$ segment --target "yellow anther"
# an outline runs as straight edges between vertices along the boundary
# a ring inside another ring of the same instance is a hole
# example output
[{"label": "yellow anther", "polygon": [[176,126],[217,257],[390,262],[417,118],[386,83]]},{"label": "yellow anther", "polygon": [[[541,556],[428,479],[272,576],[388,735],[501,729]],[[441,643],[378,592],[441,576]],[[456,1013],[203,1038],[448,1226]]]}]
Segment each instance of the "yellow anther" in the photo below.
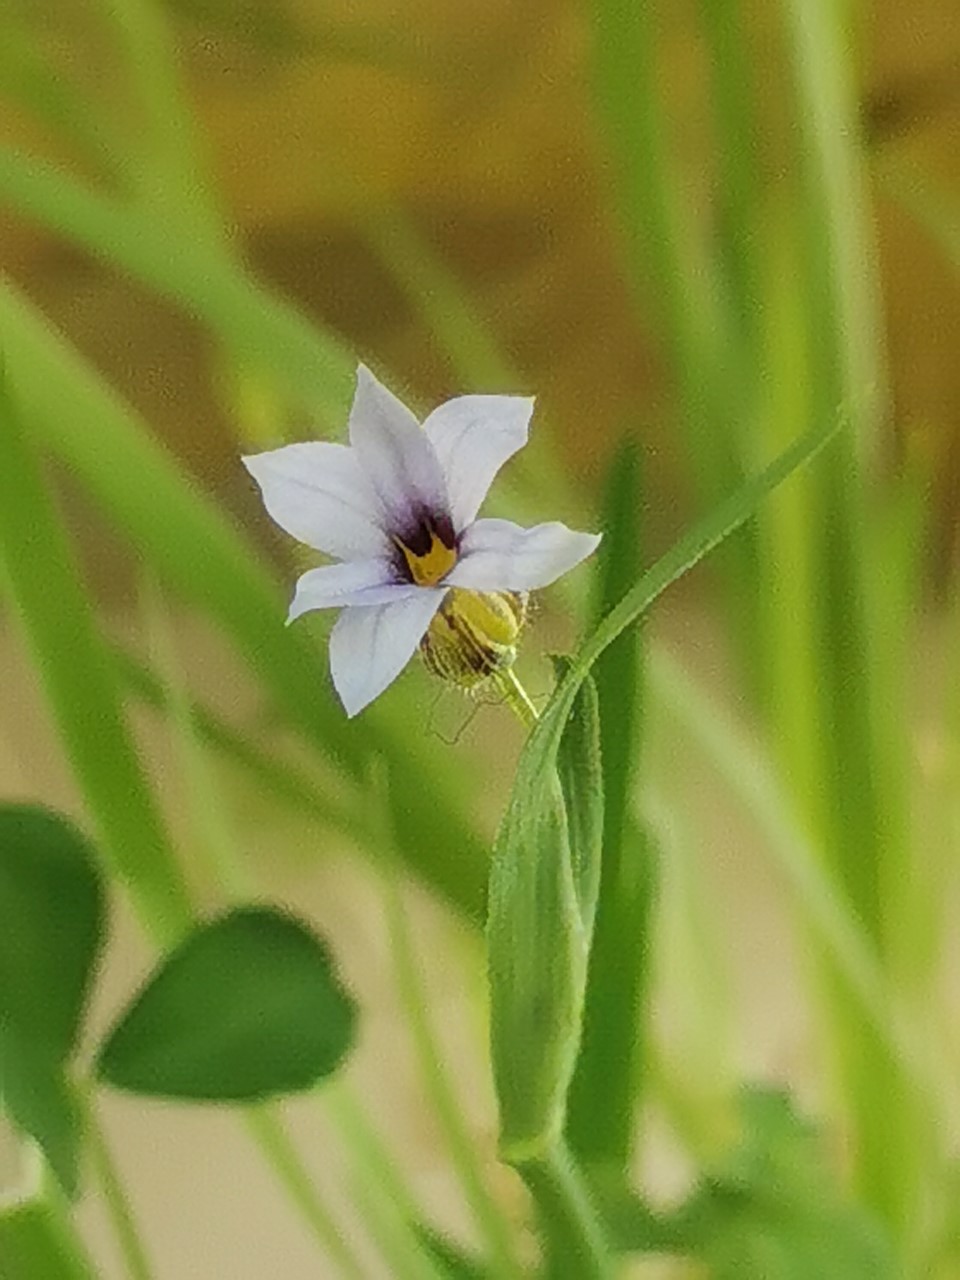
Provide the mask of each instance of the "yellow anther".
[{"label": "yellow anther", "polygon": [[397,539],[397,544],[402,552],[414,583],[420,586],[433,586],[441,581],[457,562],[457,551],[445,545],[435,530],[431,530],[431,543],[429,548],[423,555],[418,555]]}]

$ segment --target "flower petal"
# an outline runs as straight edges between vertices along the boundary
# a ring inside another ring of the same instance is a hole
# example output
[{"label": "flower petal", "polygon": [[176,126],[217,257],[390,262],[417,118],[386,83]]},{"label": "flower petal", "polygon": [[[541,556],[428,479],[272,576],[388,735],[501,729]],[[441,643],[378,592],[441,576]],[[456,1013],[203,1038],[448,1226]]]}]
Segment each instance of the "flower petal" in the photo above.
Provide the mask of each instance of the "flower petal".
[{"label": "flower petal", "polygon": [[267,512],[278,525],[301,542],[341,560],[365,559],[385,553],[390,544],[382,529],[383,515],[375,494],[353,453],[346,446],[322,442],[303,442],[243,458],[244,465],[259,485]]},{"label": "flower petal", "polygon": [[471,525],[460,540],[460,560],[445,579],[445,584],[483,591],[525,591],[547,586],[593,552],[599,544],[601,536],[571,530],[559,522],[551,522],[525,529],[509,521],[497,519],[481,519]]},{"label": "flower petal", "polygon": [[495,476],[504,463],[527,442],[529,424],[535,401],[532,397],[498,395],[467,395],[452,399],[441,405],[426,418],[423,429],[434,448],[444,475],[454,527],[459,533],[473,520]]},{"label": "flower petal", "polygon": [[381,559],[332,564],[309,570],[299,578],[288,615],[288,623],[311,610],[352,606],[373,606],[404,598],[417,590],[411,583],[397,582],[395,568],[391,561]]},{"label": "flower petal", "polygon": [[385,510],[393,531],[401,534],[426,513],[436,516],[449,512],[443,473],[432,446],[412,412],[364,366],[360,364],[357,375],[357,387],[349,421],[350,442],[363,469]]},{"label": "flower petal", "polygon": [[348,607],[341,613],[330,636],[330,662],[333,681],[348,716],[353,717],[388,687],[410,660],[446,593],[445,589],[414,588],[413,594],[389,603],[368,607]]}]

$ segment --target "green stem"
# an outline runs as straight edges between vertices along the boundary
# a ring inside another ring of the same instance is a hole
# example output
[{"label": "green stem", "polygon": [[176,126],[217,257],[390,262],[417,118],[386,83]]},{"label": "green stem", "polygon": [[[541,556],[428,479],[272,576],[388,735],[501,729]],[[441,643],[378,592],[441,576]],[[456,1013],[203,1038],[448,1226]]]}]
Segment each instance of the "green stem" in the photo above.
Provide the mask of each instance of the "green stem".
[{"label": "green stem", "polygon": [[96,1110],[95,1101],[91,1097],[87,1111],[88,1137],[92,1161],[104,1201],[107,1208],[128,1275],[133,1280],[152,1280],[152,1270],[126,1193]]},{"label": "green stem", "polygon": [[389,870],[386,879],[385,906],[398,989],[408,1020],[428,1096],[443,1133],[468,1202],[489,1249],[491,1275],[513,1278],[521,1273],[503,1215],[487,1188],[476,1154],[473,1140],[467,1130],[459,1103],[444,1065],[443,1055],[429,1018],[426,997],[413,948],[407,917],[395,875]]},{"label": "green stem", "polygon": [[547,1151],[514,1164],[536,1201],[546,1242],[546,1274],[549,1280],[610,1280],[613,1270],[601,1223],[591,1203],[580,1173],[563,1142],[558,1142]]},{"label": "green stem", "polygon": [[266,1153],[277,1176],[316,1238],[323,1246],[339,1274],[352,1280],[364,1280],[365,1272],[361,1263],[345,1240],[340,1228],[320,1198],[297,1150],[282,1125],[280,1118],[271,1110],[262,1107],[249,1109],[245,1115],[248,1126],[262,1150]]}]

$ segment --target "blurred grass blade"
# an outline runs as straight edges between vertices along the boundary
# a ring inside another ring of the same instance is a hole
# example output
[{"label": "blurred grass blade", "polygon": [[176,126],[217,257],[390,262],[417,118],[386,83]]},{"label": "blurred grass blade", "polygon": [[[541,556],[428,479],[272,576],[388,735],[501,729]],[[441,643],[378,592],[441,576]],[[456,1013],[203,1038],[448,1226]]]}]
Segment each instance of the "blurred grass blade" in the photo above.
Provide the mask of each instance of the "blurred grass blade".
[{"label": "blurred grass blade", "polygon": [[689,462],[697,468],[706,498],[729,489],[740,477],[721,433],[710,430],[709,401],[715,390],[717,363],[716,341],[723,328],[718,322],[712,270],[696,237],[668,152],[669,128],[657,81],[657,36],[656,5],[650,0],[625,5],[619,0],[593,0],[595,77],[598,100],[614,156],[629,250],[636,280],[650,280],[662,311],[663,330],[686,407],[683,424],[690,432]]},{"label": "blurred grass blade", "polygon": [[[248,735],[242,733],[213,711],[189,697],[185,687],[182,692],[183,712],[200,744],[217,752],[224,760],[239,769],[276,800],[316,822],[320,826],[352,837],[359,822],[340,796],[335,796],[324,782],[289,762],[271,754]],[[174,719],[179,712],[178,700],[182,695],[147,665],[125,650],[114,645],[112,656],[118,679],[133,695],[147,706]]]},{"label": "blurred grass blade", "polygon": [[[642,1086],[644,1007],[651,953],[650,936],[657,866],[649,835],[632,816],[636,768],[640,757],[643,729],[643,638],[640,628],[626,631],[606,649],[593,668],[599,702],[604,807],[600,895],[590,957],[582,1043],[570,1096],[567,1131],[572,1150],[587,1163],[609,1162],[621,1170],[629,1166],[635,1105]],[[640,457],[636,443],[628,438],[617,450],[609,469],[602,523],[604,538],[599,551],[594,625],[598,625],[641,574]]]},{"label": "blurred grass blade", "polygon": [[[670,150],[672,123],[660,81],[660,5],[654,0],[592,0],[596,91],[602,120],[614,160],[630,267],[640,290],[643,311],[659,308],[659,330],[666,345],[679,396],[678,425],[685,438],[687,459],[703,507],[708,509],[737,487],[756,463],[744,439],[744,385],[738,358],[739,327],[722,305],[722,291],[710,246],[699,230],[700,214],[687,197]],[[756,614],[756,551],[754,531],[745,528],[723,548],[720,558],[731,629],[742,652],[744,670],[750,675],[758,666]]]},{"label": "blurred grass blade", "polygon": [[[828,797],[827,829],[816,833],[841,891],[867,928],[883,962],[887,957],[890,927],[900,901],[884,899],[885,888],[909,875],[910,856],[898,818],[904,804],[903,781],[886,766],[879,708],[889,693],[880,686],[875,637],[869,622],[873,575],[888,572],[871,561],[866,480],[878,470],[881,415],[887,407],[880,337],[880,310],[860,113],[854,14],[831,0],[781,0],[787,49],[793,65],[795,134],[798,143],[805,263],[801,278],[811,359],[810,378],[818,413],[839,402],[847,407],[853,427],[832,468],[819,472],[821,508],[818,525],[806,534],[817,546],[820,596],[815,643],[821,655],[818,690],[821,723],[829,727],[820,744],[820,774],[816,783],[799,779],[798,795],[817,798],[823,783]],[[905,1080],[873,1028],[859,1018],[854,999],[834,972],[821,974],[832,1023],[832,1048],[847,1113],[853,1183],[861,1197],[887,1222],[905,1249],[918,1230],[918,1206],[924,1198],[921,1169],[928,1147]]]},{"label": "blurred grass blade", "polygon": [[[31,431],[59,458],[163,584],[214,618],[245,656],[274,701],[297,728],[336,765],[358,780],[363,774],[364,751],[373,747],[389,760],[397,796],[399,844],[412,869],[461,909],[478,918],[483,910],[486,852],[462,815],[452,782],[459,764],[450,753],[438,755],[435,744],[410,731],[409,722],[378,707],[360,723],[347,723],[323,676],[320,658],[302,629],[286,628],[283,599],[252,547],[178,469],[147,428],[67,345],[53,334],[25,300],[7,284],[0,291],[0,315],[6,361]],[[48,611],[55,612],[49,596],[45,597]]]},{"label": "blurred grass blade", "polygon": [[880,172],[883,188],[913,219],[941,249],[956,272],[960,273],[960,198],[956,193],[940,189],[928,178],[886,166]]},{"label": "blurred grass blade", "polygon": [[31,1146],[25,1150],[22,1160],[22,1186],[9,1190],[0,1189],[0,1277],[4,1280],[96,1280],[96,1274],[78,1234],[71,1223],[66,1202],[62,1194],[45,1172],[38,1150]]},{"label": "blurred grass blade", "polygon": [[[506,1218],[490,1191],[483,1165],[483,1153],[469,1127],[439,1039],[434,1028],[427,994],[400,885],[393,868],[388,868],[385,875],[385,910],[392,963],[402,1010],[405,1014],[418,1059],[424,1089],[475,1222],[477,1234],[489,1261],[489,1275],[504,1280],[518,1280],[522,1273],[515,1256],[515,1247]],[[389,849],[392,845],[386,813],[383,824]],[[385,807],[388,799],[384,794],[380,803]]]},{"label": "blurred grass blade", "polygon": [[642,807],[651,841],[655,839],[660,871],[655,929],[655,959],[658,1006],[670,1011],[665,1025],[649,1032],[645,1067],[651,1103],[662,1110],[673,1132],[700,1168],[709,1168],[728,1152],[737,1135],[734,1101],[736,1086],[732,992],[721,932],[725,917],[717,909],[709,872],[714,851],[710,830],[695,831],[688,812],[688,800],[674,767],[660,784],[646,780]]},{"label": "blurred grass blade", "polygon": [[931,1027],[924,1032],[905,1018],[894,997],[868,932],[836,890],[818,853],[791,812],[791,802],[761,757],[667,654],[656,650],[650,665],[650,689],[697,741],[764,831],[769,848],[790,887],[801,919],[816,935],[857,1001],[857,1016],[869,1023],[912,1081],[917,1097],[925,1097],[930,1108],[946,1097],[960,1100],[960,1087],[948,1077],[947,1055],[938,1045],[940,1031]]},{"label": "blurred grass blade", "polygon": [[741,357],[736,366],[740,374],[750,373],[750,353],[744,340],[750,341],[760,320],[757,265],[755,255],[757,219],[761,208],[761,192],[756,158],[758,153],[752,79],[755,52],[750,45],[741,0],[700,0],[701,24],[710,58],[710,80],[718,169],[716,191],[720,209],[722,243],[729,301],[741,341]]},{"label": "blurred grass blade", "polygon": [[139,910],[161,941],[172,941],[189,923],[190,907],[175,856],[124,720],[105,651],[58,515],[21,422],[21,402],[14,403],[13,363],[0,383],[0,448],[5,463],[0,468],[0,558],[19,614],[27,645],[36,661],[53,716],[78,783],[100,833],[100,847],[110,867],[128,889]]},{"label": "blurred grass blade", "polygon": [[0,147],[0,201],[18,213],[34,220],[180,305],[189,315],[206,323],[234,355],[270,372],[283,390],[302,407],[337,425],[342,421],[352,392],[355,362],[339,341],[308,323],[294,308],[254,282],[228,254],[204,241],[180,235],[177,228],[150,213],[96,193],[45,162]]},{"label": "blurred grass blade", "polygon": [[224,242],[224,226],[209,189],[196,138],[193,117],[181,87],[175,49],[162,7],[151,0],[95,0],[94,6],[107,17],[123,53],[126,71],[140,101],[144,127],[135,169],[140,199],[178,227],[183,239],[195,238],[213,245]]},{"label": "blurred grass blade", "polygon": [[5,98],[14,100],[55,133],[59,139],[68,139],[80,159],[97,175],[109,181],[113,188],[122,189],[126,173],[124,163],[125,145],[113,124],[76,86],[68,82],[46,59],[41,46],[26,23],[21,23],[13,5],[4,10],[3,38],[0,42],[0,84]]}]

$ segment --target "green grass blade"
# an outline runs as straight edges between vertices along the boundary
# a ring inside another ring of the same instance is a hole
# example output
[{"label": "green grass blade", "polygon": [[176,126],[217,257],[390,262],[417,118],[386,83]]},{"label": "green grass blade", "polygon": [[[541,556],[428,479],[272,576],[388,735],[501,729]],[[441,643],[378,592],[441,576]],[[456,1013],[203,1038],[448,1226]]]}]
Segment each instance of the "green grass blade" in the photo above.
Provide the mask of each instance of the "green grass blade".
[{"label": "green grass blade", "polygon": [[[751,340],[760,318],[755,247],[756,224],[762,200],[757,165],[758,143],[751,78],[753,58],[740,0],[700,0],[701,23],[710,57],[710,80],[717,159],[716,193],[720,204],[721,232],[729,297],[741,340]],[[741,359],[738,363],[739,373],[747,373],[750,361]]]},{"label": "green grass blade", "polygon": [[728,489],[738,476],[720,434],[707,429],[707,401],[716,373],[715,335],[719,333],[712,271],[696,241],[668,151],[669,127],[656,79],[657,24],[653,0],[624,5],[618,0],[594,0],[594,52],[596,88],[601,112],[616,163],[625,228],[635,279],[651,281],[661,306],[663,331],[686,405],[685,424],[690,432],[691,464],[699,467],[706,494]]},{"label": "green grass blade", "polygon": [[[249,736],[237,730],[224,719],[190,696],[184,688],[182,695],[184,702],[183,712],[200,742],[237,768],[275,800],[324,827],[352,837],[361,829],[358,816],[319,779],[289,762],[273,756]],[[175,690],[155,670],[122,648],[113,646],[112,658],[118,679],[127,690],[145,705],[172,717],[177,714]]]},{"label": "green grass blade", "polygon": [[[784,24],[794,71],[805,267],[802,284],[811,357],[810,378],[819,412],[838,402],[848,407],[853,428],[833,467],[820,473],[819,520],[806,534],[817,547],[820,606],[811,642],[819,650],[819,718],[830,731],[821,735],[819,784],[798,780],[799,796],[827,796],[825,829],[817,833],[837,883],[885,958],[901,899],[885,899],[886,888],[909,874],[910,856],[897,815],[903,811],[905,781],[886,768],[880,709],[888,693],[879,685],[878,638],[870,626],[874,576],[887,570],[871,561],[869,513],[864,484],[876,466],[884,391],[879,339],[880,315],[859,109],[851,14],[831,0],[782,0]],[[824,977],[834,1052],[847,1107],[854,1186],[904,1243],[917,1228],[924,1140],[917,1141],[918,1120],[899,1068],[873,1030],[859,1017],[843,981],[828,969]]]},{"label": "green grass blade", "polygon": [[870,1024],[887,1051],[897,1059],[919,1097],[926,1097],[926,1106],[937,1109],[939,1100],[959,1097],[956,1082],[950,1079],[947,1055],[939,1041],[940,1028],[917,1026],[896,998],[870,934],[840,895],[780,782],[743,733],[735,729],[711,701],[665,652],[654,651],[650,665],[650,689],[656,698],[695,740],[765,832],[770,853],[783,873],[802,921],[818,939],[855,997],[857,1016]]},{"label": "green grass blade", "polygon": [[355,361],[338,340],[312,326],[294,308],[253,281],[226,253],[203,241],[178,234],[177,228],[149,213],[89,190],[43,161],[0,148],[0,200],[21,215],[38,222],[181,306],[189,315],[207,324],[234,356],[272,374],[281,388],[303,407],[339,427],[353,390]]},{"label": "green grass blade", "polygon": [[0,556],[30,652],[36,661],[51,710],[73,770],[101,836],[100,845],[113,872],[121,879],[160,941],[171,942],[189,923],[190,907],[180,870],[124,720],[103,641],[99,634],[61,523],[22,424],[12,368],[0,388],[0,439],[4,462],[0,470]]},{"label": "green grass blade", "polygon": [[196,237],[213,245],[224,242],[224,226],[209,191],[195,133],[193,119],[182,90],[174,46],[162,7],[151,0],[96,0],[96,5],[107,18],[118,43],[142,109],[145,126],[135,168],[139,198],[177,225],[183,238]]},{"label": "green grass blade", "polygon": [[5,97],[13,99],[56,134],[59,140],[67,139],[75,153],[95,175],[106,180],[116,189],[123,189],[125,176],[123,159],[126,146],[115,128],[95,106],[49,64],[40,45],[27,25],[8,7],[4,15],[3,39],[0,43],[0,83]]},{"label": "green grass blade", "polygon": [[927,178],[890,167],[880,169],[883,190],[894,199],[941,250],[955,271],[960,273],[960,198],[959,193],[942,190]]},{"label": "green grass blade", "polygon": [[[659,334],[667,350],[679,397],[678,426],[685,440],[687,459],[703,506],[711,507],[736,487],[755,464],[743,441],[743,381],[730,372],[738,370],[737,327],[722,304],[722,291],[713,257],[697,227],[698,216],[686,199],[670,148],[671,118],[659,81],[659,22],[657,1],[593,0],[595,82],[601,117],[614,159],[629,261],[645,313],[659,308]],[[731,626],[742,653],[748,675],[758,666],[755,615],[756,549],[753,531],[745,529],[720,553]]]}]

